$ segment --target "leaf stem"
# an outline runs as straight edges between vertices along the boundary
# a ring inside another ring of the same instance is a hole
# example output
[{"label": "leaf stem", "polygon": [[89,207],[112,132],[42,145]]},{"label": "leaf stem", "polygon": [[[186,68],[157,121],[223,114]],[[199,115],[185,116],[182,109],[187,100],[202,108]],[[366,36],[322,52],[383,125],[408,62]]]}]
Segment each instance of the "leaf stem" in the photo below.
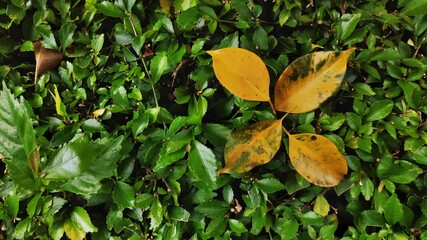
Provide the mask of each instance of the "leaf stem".
[{"label": "leaf stem", "polygon": [[282,128],[288,136],[292,135],[286,130],[286,127],[285,129],[282,125]]},{"label": "leaf stem", "polygon": [[150,85],[152,90],[155,101],[156,107],[159,107],[157,95],[154,88],[154,84],[152,83],[152,79],[147,67],[145,61],[143,57],[141,57],[141,60],[143,64],[144,69],[147,74],[148,77],[150,81]]},{"label": "leaf stem", "polygon": [[273,111],[274,115],[276,115],[276,113],[274,105],[271,101],[270,99],[269,101],[268,101],[270,106]]}]

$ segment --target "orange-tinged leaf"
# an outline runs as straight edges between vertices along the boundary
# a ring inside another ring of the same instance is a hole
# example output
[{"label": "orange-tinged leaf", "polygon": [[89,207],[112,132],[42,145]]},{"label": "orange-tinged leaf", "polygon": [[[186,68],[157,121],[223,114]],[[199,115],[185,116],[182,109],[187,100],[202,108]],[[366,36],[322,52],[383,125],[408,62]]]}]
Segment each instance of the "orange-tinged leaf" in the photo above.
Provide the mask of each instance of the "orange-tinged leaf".
[{"label": "orange-tinged leaf", "polygon": [[353,48],[339,53],[330,51],[317,52],[306,55],[296,60],[286,68],[279,78],[275,86],[274,101],[276,110],[285,112],[298,113],[302,113],[311,111],[317,108],[335,92],[339,87],[345,75],[348,57],[355,50]]},{"label": "orange-tinged leaf", "polygon": [[55,50],[49,49],[43,47],[41,42],[40,41],[36,41],[35,43],[34,41],[34,49],[36,62],[36,66],[35,75],[36,79],[41,74],[58,66],[61,61],[63,56],[60,52]]},{"label": "orange-tinged leaf", "polygon": [[347,174],[347,163],[345,158],[332,141],[320,135],[303,133],[304,134],[288,134],[289,140],[289,156],[292,164],[298,173],[310,182],[318,186],[327,187],[336,186],[343,178],[343,176]]},{"label": "orange-tinged leaf", "polygon": [[280,147],[282,138],[282,119],[277,120],[268,120],[256,123],[247,127],[231,132],[227,139],[227,141],[224,152],[225,163],[225,167],[219,170],[217,174],[226,173],[244,173],[259,165],[267,163],[272,159]]},{"label": "orange-tinged leaf", "polygon": [[216,76],[223,86],[235,95],[245,100],[260,101],[270,101],[269,92],[269,82],[270,84],[269,74],[265,65],[261,59],[255,54],[247,50],[238,48],[223,48],[223,49],[207,51],[207,53],[211,55],[213,59],[213,67]]}]

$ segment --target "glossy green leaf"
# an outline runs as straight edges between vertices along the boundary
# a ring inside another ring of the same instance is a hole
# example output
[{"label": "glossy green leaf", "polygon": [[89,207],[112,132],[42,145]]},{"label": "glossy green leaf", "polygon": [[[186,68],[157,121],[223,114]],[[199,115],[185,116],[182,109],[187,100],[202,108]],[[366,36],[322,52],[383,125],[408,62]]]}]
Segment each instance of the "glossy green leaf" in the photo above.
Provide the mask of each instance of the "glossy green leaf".
[{"label": "glossy green leaf", "polygon": [[150,218],[150,229],[154,230],[158,228],[161,224],[163,220],[163,210],[161,202],[156,198],[155,198],[151,205],[149,214],[148,215]]},{"label": "glossy green leaf", "polygon": [[150,70],[151,76],[151,80],[153,84],[157,83],[160,79],[163,74],[168,67],[168,58],[166,54],[165,53],[161,53],[161,54],[155,56],[151,61]]},{"label": "glossy green leaf", "polygon": [[194,209],[198,212],[208,217],[213,218],[223,218],[227,212],[228,210],[228,206],[226,203],[215,200],[213,200],[200,204]]},{"label": "glossy green leaf", "polygon": [[393,194],[387,201],[385,204],[384,209],[384,215],[387,222],[392,225],[396,224],[396,223],[402,219],[403,215],[403,210],[402,205],[399,199],[396,194]]},{"label": "glossy green leaf", "polygon": [[238,220],[234,219],[228,219],[228,221],[230,228],[233,232],[237,234],[237,236],[240,236],[241,233],[244,233],[248,231],[243,223]]},{"label": "glossy green leaf", "polygon": [[285,186],[278,180],[274,178],[267,178],[259,180],[255,183],[258,187],[261,190],[266,193],[272,193],[286,189],[285,188]]},{"label": "glossy green leaf", "polygon": [[232,132],[228,137],[224,152],[225,163],[225,167],[219,170],[217,174],[226,173],[241,173],[249,171],[255,167],[269,162],[274,156],[280,147],[282,134],[282,119],[274,120],[275,121],[266,120]]},{"label": "glossy green leaf", "polygon": [[22,100],[20,101],[16,100],[3,81],[3,87],[0,93],[0,119],[2,123],[2,127],[0,129],[0,153],[5,157],[4,162],[7,167],[11,177],[16,183],[26,188],[31,189],[35,188],[33,172],[28,163],[28,159],[33,150],[36,148],[36,139],[31,120]]},{"label": "glossy green leaf", "polygon": [[340,40],[344,40],[348,38],[355,29],[359,21],[360,21],[361,15],[362,14],[358,13],[356,14],[344,14],[341,18],[341,20],[337,27],[337,29],[339,36]]},{"label": "glossy green leaf", "polygon": [[297,221],[294,219],[287,219],[281,218],[277,220],[276,220],[272,228],[277,233],[281,236],[281,239],[289,240],[294,239],[297,235],[299,226]]},{"label": "glossy green leaf", "polygon": [[189,155],[188,165],[190,170],[197,176],[199,180],[203,181],[207,184],[212,188],[215,189],[216,187],[217,175],[216,177],[217,165],[217,161],[213,151],[206,146],[196,140],[194,140]]},{"label": "glossy green leaf", "polygon": [[71,213],[71,221],[74,225],[76,227],[80,230],[87,233],[90,232],[95,232],[98,230],[92,223],[89,215],[85,209],[81,207],[75,207]]},{"label": "glossy green leaf", "polygon": [[389,115],[392,110],[394,105],[393,101],[389,100],[380,100],[373,103],[370,108],[369,111],[366,116],[366,120],[372,122],[370,121],[375,121],[380,120],[384,118]]},{"label": "glossy green leaf", "polygon": [[132,208],[134,205],[135,192],[133,188],[129,185],[126,183],[120,181],[116,183],[113,193],[113,198],[114,202],[118,205],[118,207],[122,209],[127,208]]},{"label": "glossy green leaf", "polygon": [[402,10],[402,14],[405,14],[409,16],[414,16],[424,14],[427,12],[427,2],[423,1],[415,0],[411,0]]},{"label": "glossy green leaf", "polygon": [[110,17],[114,17],[121,18],[126,17],[126,14],[117,6],[113,3],[108,1],[102,1],[102,2],[95,4],[95,6],[98,11],[106,16]]},{"label": "glossy green leaf", "polygon": [[92,162],[96,160],[97,154],[87,154],[90,153],[97,153],[102,149],[100,145],[91,143],[79,143],[73,142],[62,146],[64,147],[59,148],[48,162],[42,171],[42,175],[44,179],[51,180],[69,180],[75,177],[77,177],[83,172],[87,170],[91,167]]},{"label": "glossy green leaf", "polygon": [[177,206],[173,206],[171,211],[170,214],[171,219],[172,219],[183,222],[188,222],[188,221],[190,217],[190,213],[185,209],[181,207]]}]

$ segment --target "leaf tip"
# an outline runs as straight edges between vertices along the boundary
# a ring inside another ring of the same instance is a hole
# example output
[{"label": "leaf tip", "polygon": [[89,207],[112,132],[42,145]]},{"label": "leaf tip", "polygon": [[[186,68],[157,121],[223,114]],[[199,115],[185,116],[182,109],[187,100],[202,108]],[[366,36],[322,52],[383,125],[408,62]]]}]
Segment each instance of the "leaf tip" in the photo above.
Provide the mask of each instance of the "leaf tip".
[{"label": "leaf tip", "polygon": [[218,169],[217,175],[219,175],[225,173],[230,173],[230,169],[225,167],[223,169],[222,167],[219,171]]}]

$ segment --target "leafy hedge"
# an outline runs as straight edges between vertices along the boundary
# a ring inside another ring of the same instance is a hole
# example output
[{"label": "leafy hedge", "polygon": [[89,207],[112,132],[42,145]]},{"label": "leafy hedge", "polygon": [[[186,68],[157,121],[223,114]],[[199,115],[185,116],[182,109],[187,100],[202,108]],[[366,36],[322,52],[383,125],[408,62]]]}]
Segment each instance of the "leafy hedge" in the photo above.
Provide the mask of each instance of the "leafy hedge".
[{"label": "leafy hedge", "polygon": [[[311,1],[189,0],[134,1],[0,0],[0,122],[1,183],[0,192],[0,239],[60,239],[65,235],[71,239],[223,239],[402,239],[427,238],[427,178],[425,172],[427,161],[427,77],[427,2],[418,0]],[[292,133],[317,133],[327,137],[345,154],[349,170],[344,180],[335,188],[323,188],[310,184],[291,167],[286,147],[281,148],[272,161],[247,173],[234,175],[216,173],[224,165],[223,154],[227,135],[234,129],[239,129],[259,121],[276,119],[268,103],[241,100],[223,88],[215,78],[211,58],[205,51],[227,47],[241,47],[256,53],[267,65],[271,79],[276,79],[290,62],[311,51],[356,49],[349,62],[344,82],[339,91],[317,110],[287,117],[282,123]],[[40,40],[45,51],[37,63],[33,59]],[[59,54],[64,56],[57,67],[52,59]]]}]

